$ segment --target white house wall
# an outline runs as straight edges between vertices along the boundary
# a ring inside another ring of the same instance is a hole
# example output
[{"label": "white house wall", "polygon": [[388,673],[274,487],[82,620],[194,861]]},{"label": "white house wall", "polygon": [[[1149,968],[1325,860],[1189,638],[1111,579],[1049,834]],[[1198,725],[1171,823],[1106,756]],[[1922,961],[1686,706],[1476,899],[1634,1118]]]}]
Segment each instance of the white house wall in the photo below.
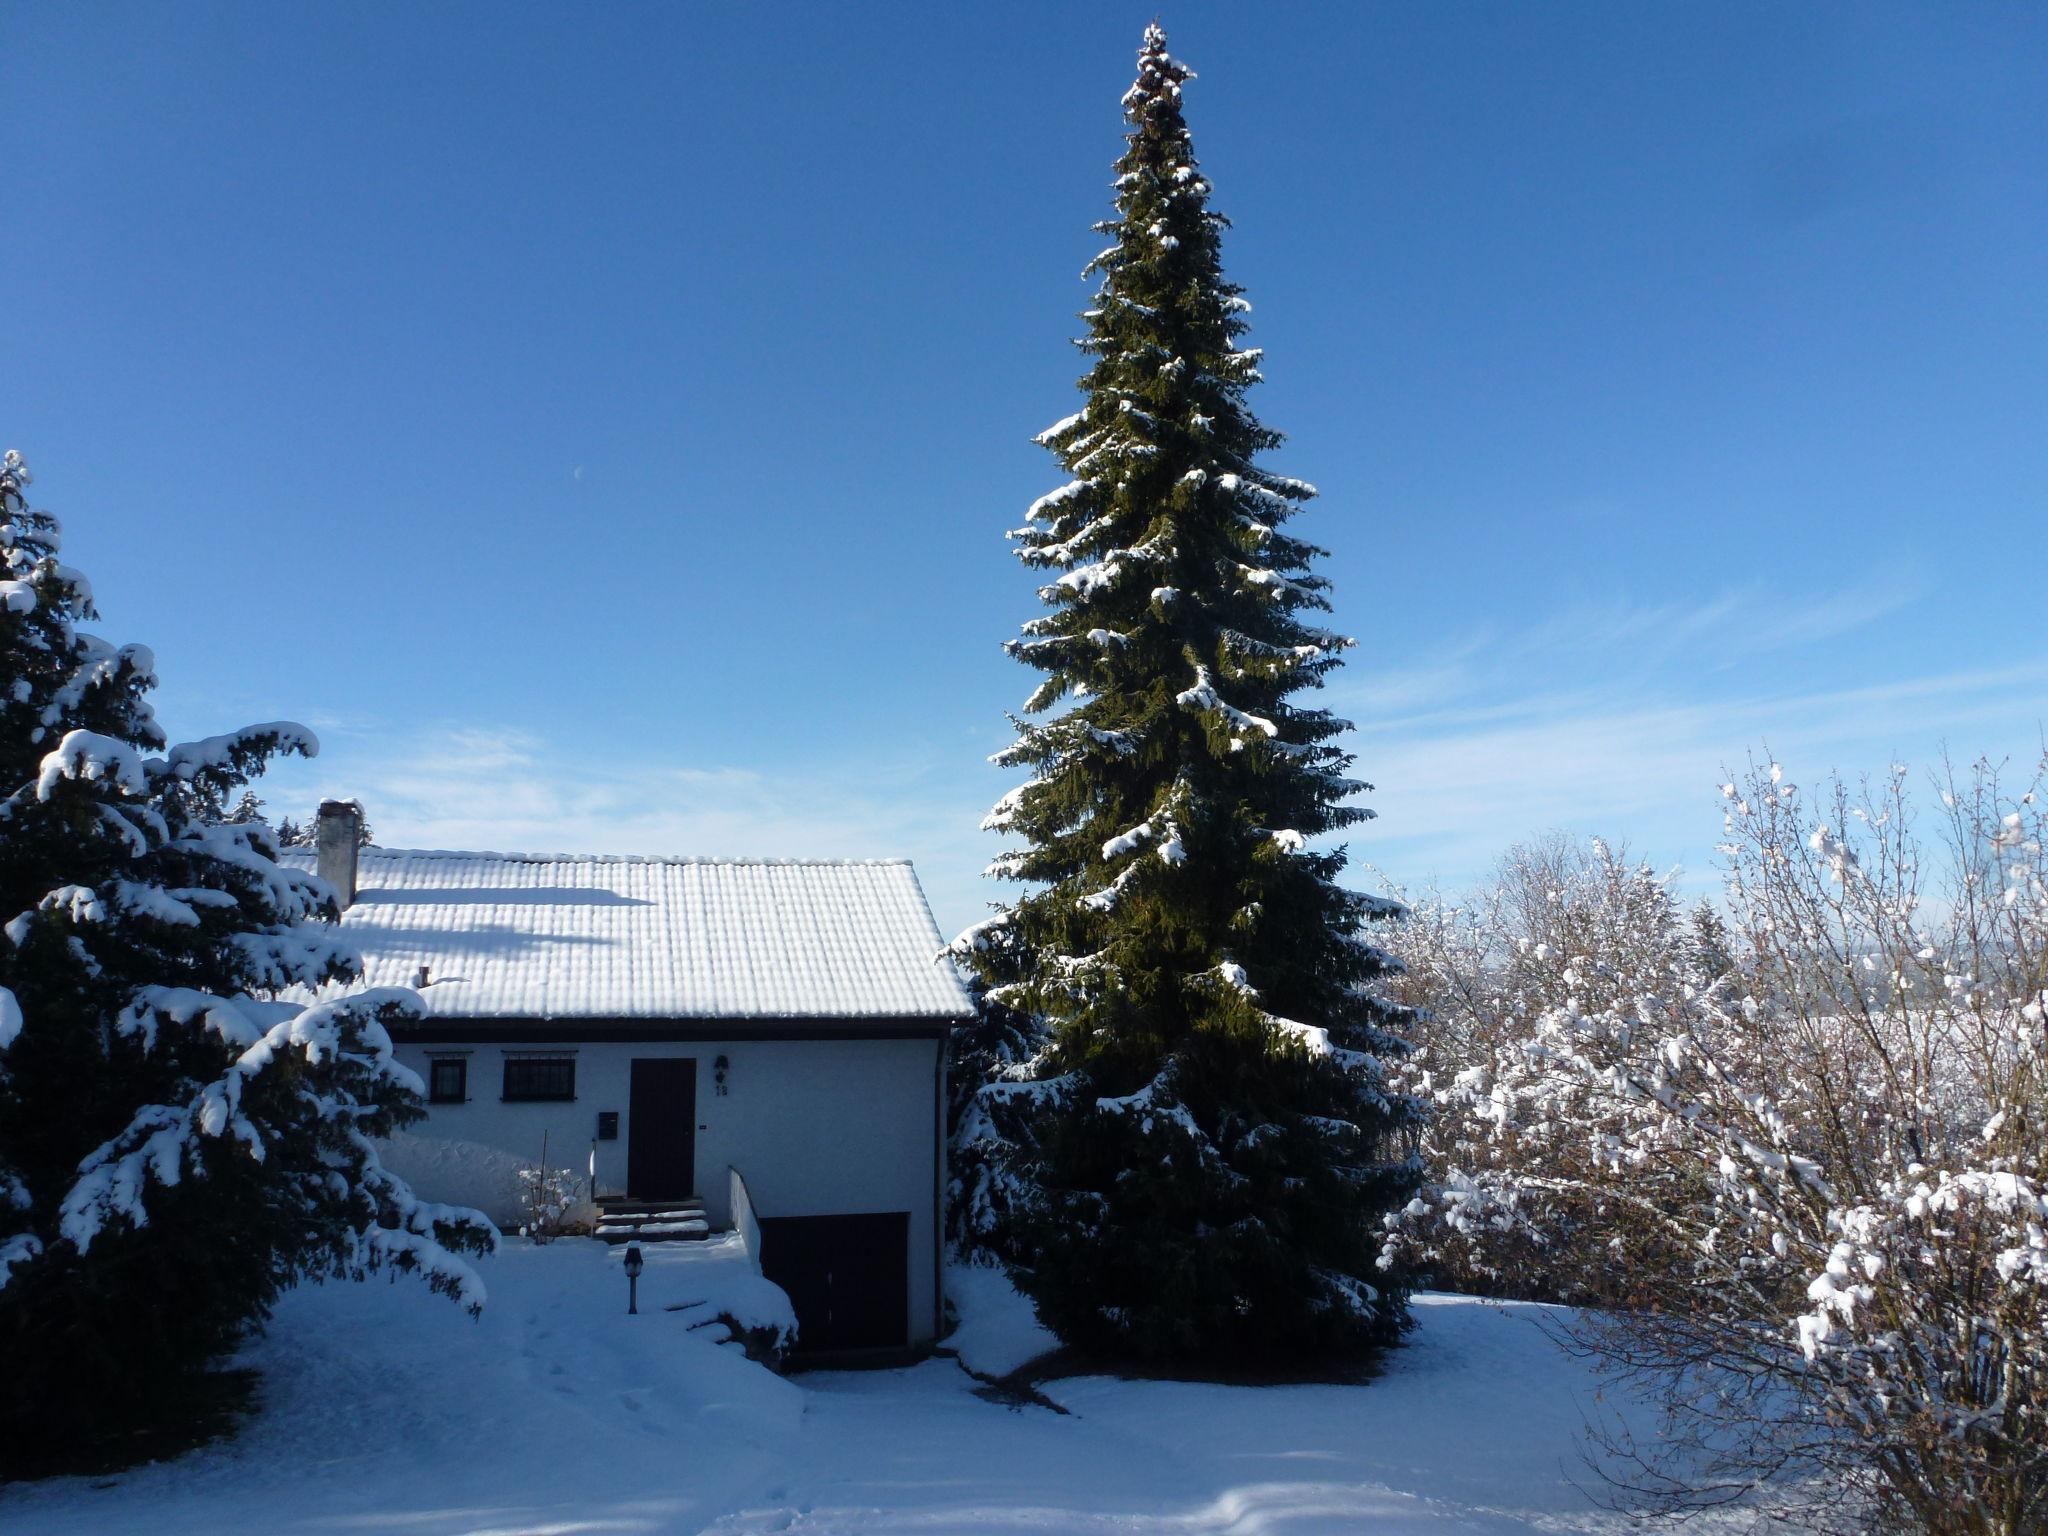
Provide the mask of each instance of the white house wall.
[{"label": "white house wall", "polygon": [[[520,1041],[515,1045],[398,1045],[397,1056],[426,1080],[431,1057],[462,1054],[468,1062],[466,1103],[430,1105],[428,1119],[391,1144],[386,1159],[426,1199],[477,1206],[508,1230],[518,1224],[514,1169],[539,1159],[545,1134],[550,1164],[585,1176],[595,1152],[595,1195],[624,1194],[630,1135],[630,1070],[635,1058],[696,1059],[696,1190],[714,1227],[730,1226],[729,1169],[740,1171],[761,1218],[909,1212],[909,1309],[913,1344],[936,1338],[939,1307],[935,1202],[941,1179],[943,1092],[938,1079],[943,1041],[915,1038],[633,1042]],[[565,1102],[506,1102],[501,1099],[503,1060],[513,1054],[572,1054],[576,1061],[576,1098]],[[618,1112],[618,1139],[594,1142],[599,1111]],[[720,1055],[729,1063],[722,1094],[714,1065]]]}]

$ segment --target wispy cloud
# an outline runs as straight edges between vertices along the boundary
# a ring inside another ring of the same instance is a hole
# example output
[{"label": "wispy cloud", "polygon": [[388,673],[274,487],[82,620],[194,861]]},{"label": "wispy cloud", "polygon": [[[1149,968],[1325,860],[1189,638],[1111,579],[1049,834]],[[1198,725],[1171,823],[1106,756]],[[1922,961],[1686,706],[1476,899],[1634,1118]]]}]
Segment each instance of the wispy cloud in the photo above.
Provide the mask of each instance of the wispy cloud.
[{"label": "wispy cloud", "polygon": [[330,736],[318,760],[275,766],[262,789],[274,813],[293,813],[329,795],[361,799],[379,840],[393,846],[551,852],[676,853],[710,857],[911,857],[942,924],[972,920],[989,893],[977,875],[994,850],[977,825],[998,787],[940,762],[818,763],[766,770],[746,765],[687,767],[608,754],[601,762],[581,758],[531,731],[450,726],[397,733]]},{"label": "wispy cloud", "polygon": [[1529,656],[1572,649],[1599,651],[1625,647],[1640,659],[1659,660],[1679,653],[1698,656],[1703,645],[1709,660],[1732,660],[1808,644],[1856,631],[1897,613],[1919,600],[1920,585],[1896,575],[1868,576],[1819,594],[1795,596],[1759,585],[1736,588],[1687,603],[1620,603],[1569,608],[1520,635],[1516,649]]},{"label": "wispy cloud", "polygon": [[1338,712],[1407,723],[1455,708],[1519,707],[1533,684],[1549,691],[1586,689],[1614,697],[1630,689],[1649,694],[1729,672],[1746,662],[1835,639],[1899,614],[1919,599],[1920,589],[1908,580],[1888,576],[1859,579],[1817,596],[1794,597],[1754,585],[1684,602],[1616,602],[1567,606],[1530,625],[1474,624],[1388,669],[1364,660],[1342,673],[1324,697]]},{"label": "wispy cloud", "polygon": [[1941,753],[2026,755],[2039,748],[2039,715],[2029,715],[2048,686],[2048,664],[2023,671],[1955,675],[1888,686],[1773,698],[1741,698],[1687,706],[1589,706],[1570,699],[1531,704],[1513,719],[1438,720],[1427,732],[1380,728],[1359,734],[1360,771],[1377,785],[1371,801],[1386,813],[1370,835],[1375,861],[1458,882],[1480,871],[1507,843],[1553,827],[1603,832],[1690,862],[1714,839],[1717,784],[1752,751],[1772,754],[1806,776],[1873,772],[1896,760],[1927,764]]},{"label": "wispy cloud", "polygon": [[1626,604],[1570,609],[1510,636],[1455,639],[1392,678],[1331,690],[1332,702],[1361,722],[1353,740],[1382,818],[1355,840],[1361,853],[1405,883],[1460,885],[1479,877],[1509,843],[1554,828],[1624,837],[1649,856],[1687,865],[1697,886],[1711,882],[1708,856],[1718,827],[1714,787],[1751,752],[1771,752],[1807,776],[1880,770],[1894,759],[1926,764],[1943,753],[2031,756],[2040,750],[2048,658],[2009,667],[1804,689],[1773,686],[1773,679],[1812,673],[1810,660],[1792,654],[1893,619],[1918,598],[1910,582],[1862,581],[1802,600],[1751,587],[1684,603]]},{"label": "wispy cloud", "polygon": [[[1453,887],[1479,878],[1508,844],[1553,828],[1605,833],[1707,885],[1719,824],[1715,786],[1753,750],[1773,752],[1801,778],[1878,771],[1894,760],[1929,764],[1942,750],[2030,757],[2039,750],[2048,697],[2048,656],[2004,668],[1899,677],[1830,688],[1775,687],[1770,680],[1814,672],[1795,650],[1887,621],[1912,600],[1903,590],[1868,583],[1797,604],[1748,589],[1693,602],[1571,610],[1511,635],[1473,629],[1387,672],[1360,666],[1324,700],[1360,722],[1350,739],[1380,818],[1351,837],[1354,853],[1413,890],[1434,880]],[[275,810],[301,812],[325,793],[362,797],[381,840],[409,846],[753,856],[912,857],[946,932],[976,919],[995,888],[979,875],[998,845],[978,824],[1003,784],[974,749],[930,749],[890,762],[852,753],[845,761],[679,766],[615,746],[596,756],[530,731],[419,721],[398,732],[351,720],[324,732],[327,749],[315,763],[280,765],[263,790]],[[1697,658],[1707,649],[1755,663],[1703,670]]]},{"label": "wispy cloud", "polygon": [[1901,613],[1922,597],[1922,587],[1912,579],[1894,574],[1872,574],[1822,590],[1793,594],[1754,583],[1685,601],[1582,603],[1563,608],[1537,623],[1504,633],[1468,635],[1449,649],[1461,663],[1477,657],[1492,663],[1494,681],[1503,672],[1539,668],[1583,671],[1593,661],[1607,680],[1646,679],[1677,663],[1700,673],[1726,671],[1745,661],[1841,637]]}]

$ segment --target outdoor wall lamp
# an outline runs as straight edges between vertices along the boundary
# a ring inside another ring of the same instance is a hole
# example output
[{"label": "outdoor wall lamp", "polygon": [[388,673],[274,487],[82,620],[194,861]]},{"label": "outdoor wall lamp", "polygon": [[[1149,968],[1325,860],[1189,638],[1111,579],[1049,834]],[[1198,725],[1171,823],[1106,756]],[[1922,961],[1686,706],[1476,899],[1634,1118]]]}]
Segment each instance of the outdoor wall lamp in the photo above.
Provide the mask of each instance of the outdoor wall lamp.
[{"label": "outdoor wall lamp", "polygon": [[628,1247],[624,1260],[624,1269],[629,1282],[629,1315],[637,1315],[637,1282],[644,1268],[644,1257],[640,1248],[636,1243]]},{"label": "outdoor wall lamp", "polygon": [[728,1093],[727,1080],[730,1065],[727,1056],[721,1054],[714,1061],[714,1072],[715,1092],[716,1096],[724,1096]]}]

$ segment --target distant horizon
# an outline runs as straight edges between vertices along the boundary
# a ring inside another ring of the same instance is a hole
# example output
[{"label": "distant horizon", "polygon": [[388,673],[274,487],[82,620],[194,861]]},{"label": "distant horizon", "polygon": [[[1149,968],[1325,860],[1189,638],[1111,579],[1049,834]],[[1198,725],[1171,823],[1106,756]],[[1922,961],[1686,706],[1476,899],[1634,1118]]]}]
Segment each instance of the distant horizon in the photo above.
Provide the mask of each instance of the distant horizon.
[{"label": "distant horizon", "polygon": [[[998,898],[981,816],[1019,775],[989,765],[1032,678],[998,649],[1039,606],[1001,537],[1062,474],[1030,436],[1075,408],[1076,334],[1138,35],[1155,8],[1066,4],[959,12],[484,9],[289,14],[233,2],[188,12],[49,6],[9,15],[17,237],[0,254],[18,310],[4,428],[97,593],[108,640],[150,644],[166,682],[154,702],[174,740],[281,717],[310,725],[324,749],[255,783],[273,820],[355,797],[385,847],[669,856],[909,857],[945,934]],[[1606,837],[1710,890],[1722,782],[1752,754],[1773,753],[1801,783],[1986,755],[2029,766],[2048,740],[2048,661],[2027,562],[2048,526],[2048,279],[2038,255],[2048,216],[2048,12],[1874,6],[1353,10],[1188,3],[1165,16],[1173,49],[1198,71],[1187,108],[1268,378],[1250,404],[1290,441],[1270,462],[1322,487],[1301,532],[1329,550],[1338,628],[1362,642],[1318,700],[1344,716],[1376,819],[1349,837],[1355,885],[1465,889],[1512,844],[1554,831]]]}]

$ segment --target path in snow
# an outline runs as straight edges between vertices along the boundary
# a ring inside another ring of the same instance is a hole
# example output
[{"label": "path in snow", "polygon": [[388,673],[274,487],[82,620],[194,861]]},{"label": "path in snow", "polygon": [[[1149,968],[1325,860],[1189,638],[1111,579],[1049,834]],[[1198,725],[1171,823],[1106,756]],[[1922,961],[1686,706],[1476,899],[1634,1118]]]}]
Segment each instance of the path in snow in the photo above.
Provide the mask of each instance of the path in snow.
[{"label": "path in snow", "polygon": [[[391,1533],[395,1536],[596,1536],[600,1533],[959,1533],[964,1536],[1117,1531],[1152,1536],[1432,1536],[1620,1530],[1570,1483],[1581,1475],[1574,1440],[1592,1381],[1532,1325],[1533,1308],[1419,1297],[1420,1327],[1378,1380],[1363,1386],[1243,1387],[1088,1378],[1046,1384],[1071,1415],[998,1405],[973,1395],[977,1383],[946,1359],[892,1371],[774,1377],[661,1308],[702,1294],[738,1256],[724,1243],[649,1248],[640,1317],[626,1318],[618,1252],[582,1241],[540,1249],[513,1243],[486,1268],[492,1303],[478,1324],[411,1284],[315,1287],[289,1295],[250,1360],[264,1372],[262,1408],[235,1441],[106,1480],[66,1479],[0,1489],[0,1528],[13,1536],[269,1536],[286,1533]],[[960,1286],[983,1347],[1015,1349],[1029,1330],[993,1312],[1014,1303],[1005,1286],[970,1277]]]}]

